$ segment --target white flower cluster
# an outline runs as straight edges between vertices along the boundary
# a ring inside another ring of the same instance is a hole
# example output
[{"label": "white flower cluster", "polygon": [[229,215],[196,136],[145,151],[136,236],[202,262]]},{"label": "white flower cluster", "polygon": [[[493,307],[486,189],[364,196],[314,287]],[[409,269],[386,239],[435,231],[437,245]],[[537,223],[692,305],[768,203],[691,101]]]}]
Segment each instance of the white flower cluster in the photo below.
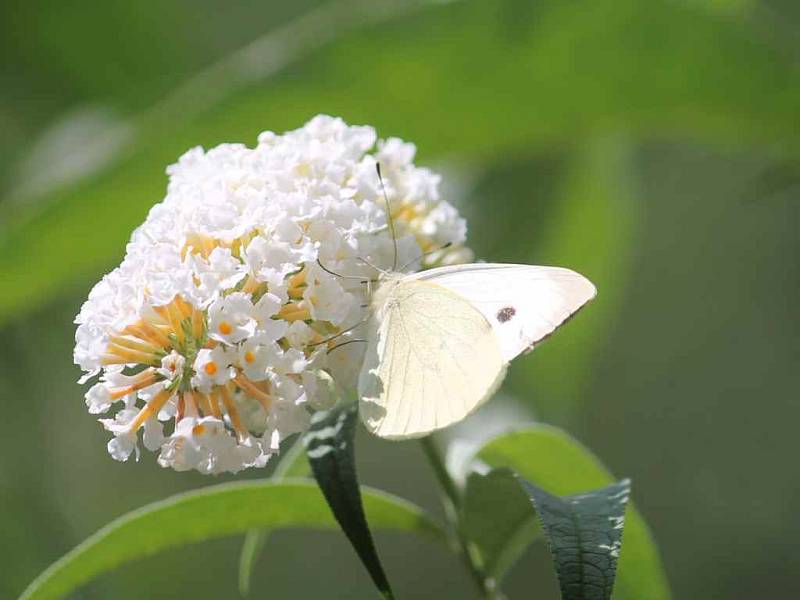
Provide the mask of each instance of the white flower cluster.
[{"label": "white flower cluster", "polygon": [[[99,420],[113,435],[107,449],[117,461],[139,453],[139,429],[146,449],[159,452],[161,466],[207,473],[234,472],[250,466],[263,466],[286,437],[307,428],[311,411],[332,405],[338,388],[351,389],[362,358],[363,345],[351,343],[365,317],[367,289],[362,280],[376,277],[376,267],[390,269],[395,261],[409,270],[470,259],[464,244],[466,225],[452,206],[438,197],[439,176],[412,163],[416,147],[397,139],[378,140],[372,127],[353,127],[336,118],[318,115],[302,128],[282,135],[262,133],[255,148],[228,143],[207,151],[192,149],[166,170],[170,178],[166,198],[152,208],[144,224],[134,232],[122,264],[95,285],[77,317],[75,361],[86,373],[81,382],[100,375],[85,397],[90,414],[101,414],[118,407],[115,416]],[[387,222],[386,205],[376,167],[379,161],[397,232],[397,250]]]}]

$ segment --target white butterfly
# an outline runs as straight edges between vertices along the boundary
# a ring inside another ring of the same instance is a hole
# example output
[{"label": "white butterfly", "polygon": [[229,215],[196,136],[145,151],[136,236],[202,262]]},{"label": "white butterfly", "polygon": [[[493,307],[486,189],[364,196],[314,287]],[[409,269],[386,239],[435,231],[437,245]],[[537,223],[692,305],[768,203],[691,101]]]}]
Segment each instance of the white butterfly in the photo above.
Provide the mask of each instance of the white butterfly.
[{"label": "white butterfly", "polygon": [[519,354],[536,346],[597,294],[594,285],[582,275],[565,268],[488,263],[443,267],[408,275],[393,273],[383,275],[372,298],[365,359],[358,381],[361,419],[369,431],[383,438],[396,439],[419,437],[460,421],[491,397],[503,380],[508,362]]}]

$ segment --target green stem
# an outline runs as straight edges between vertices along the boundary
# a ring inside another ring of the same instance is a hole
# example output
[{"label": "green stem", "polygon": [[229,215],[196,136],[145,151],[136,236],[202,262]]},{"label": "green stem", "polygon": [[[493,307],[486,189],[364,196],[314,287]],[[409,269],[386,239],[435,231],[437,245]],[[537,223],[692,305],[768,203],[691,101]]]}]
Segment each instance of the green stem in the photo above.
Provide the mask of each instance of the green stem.
[{"label": "green stem", "polygon": [[460,494],[443,461],[433,440],[433,436],[429,435],[420,439],[421,445],[424,452],[445,495],[454,508],[460,507]]},{"label": "green stem", "polygon": [[425,455],[444,494],[443,500],[447,516],[452,526],[459,553],[466,567],[482,596],[490,600],[505,600],[505,596],[496,586],[496,581],[485,573],[480,565],[476,564],[473,555],[470,551],[468,543],[461,530],[458,517],[461,503],[461,496],[455,483],[450,475],[438,450],[433,440],[433,436],[429,435],[420,439],[421,446]]}]

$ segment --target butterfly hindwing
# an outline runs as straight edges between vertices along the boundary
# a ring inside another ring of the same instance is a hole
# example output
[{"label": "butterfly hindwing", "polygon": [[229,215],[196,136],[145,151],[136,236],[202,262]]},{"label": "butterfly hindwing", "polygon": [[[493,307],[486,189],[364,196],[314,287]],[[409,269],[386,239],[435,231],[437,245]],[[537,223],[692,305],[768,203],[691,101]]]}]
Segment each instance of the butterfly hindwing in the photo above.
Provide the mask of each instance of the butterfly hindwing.
[{"label": "butterfly hindwing", "polygon": [[496,335],[484,315],[465,298],[451,290],[431,282],[404,278],[383,284],[392,288],[381,296],[381,304],[375,308],[370,325],[369,346],[359,379],[360,413],[367,430],[385,438],[398,439],[422,436],[461,420],[495,392],[505,373],[505,364]]}]

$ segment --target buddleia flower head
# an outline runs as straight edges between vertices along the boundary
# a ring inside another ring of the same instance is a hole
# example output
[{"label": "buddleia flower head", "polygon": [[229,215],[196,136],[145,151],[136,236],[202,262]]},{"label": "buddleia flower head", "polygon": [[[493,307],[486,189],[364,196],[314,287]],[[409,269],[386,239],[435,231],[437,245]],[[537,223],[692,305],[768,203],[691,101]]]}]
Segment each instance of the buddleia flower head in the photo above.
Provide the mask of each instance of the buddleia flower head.
[{"label": "buddleia flower head", "polygon": [[[408,264],[408,270],[469,260],[465,222],[451,205],[438,196],[439,175],[413,165],[415,146],[394,138],[378,141],[373,127],[349,126],[336,117],[317,116],[300,129],[280,135],[264,131],[253,149],[241,144],[224,144],[207,151],[194,147],[167,169],[169,180],[166,197],[151,209],[144,223],[134,231],[121,264],[93,287],[78,316],[74,360],[85,373],[80,382],[94,381],[85,396],[88,409],[111,435],[107,450],[117,461],[140,456],[140,446],[157,453],[161,466],[207,473],[236,472],[249,466],[263,466],[285,438],[308,428],[311,412],[331,406],[340,390],[352,390],[364,354],[363,344],[345,343],[357,339],[368,301],[364,280],[375,276],[375,269]],[[377,163],[379,163],[394,219],[397,241],[391,234]]]}]

